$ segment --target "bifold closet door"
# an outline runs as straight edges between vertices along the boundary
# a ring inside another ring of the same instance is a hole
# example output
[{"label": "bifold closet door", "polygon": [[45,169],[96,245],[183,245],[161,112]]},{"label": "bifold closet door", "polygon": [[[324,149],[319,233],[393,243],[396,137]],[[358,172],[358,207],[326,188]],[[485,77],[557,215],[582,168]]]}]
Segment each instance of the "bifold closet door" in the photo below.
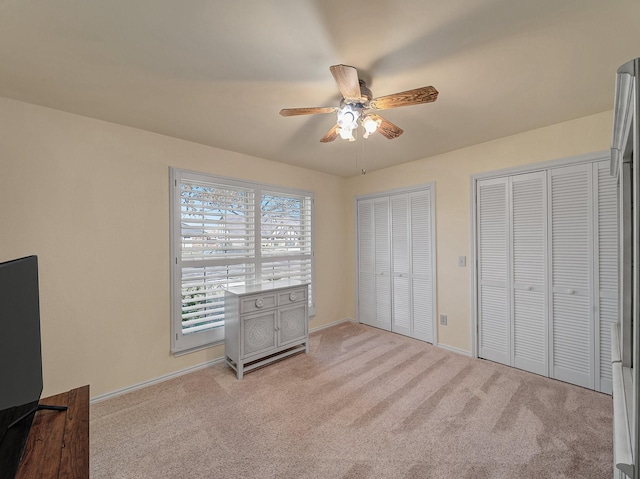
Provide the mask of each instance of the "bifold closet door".
[{"label": "bifold closet door", "polygon": [[479,326],[479,355],[484,358],[543,375],[548,375],[547,352],[546,233],[546,177],[544,171],[478,182],[477,213],[478,223]]},{"label": "bifold closet door", "polygon": [[597,270],[595,277],[597,294],[596,298],[597,330],[599,347],[596,351],[597,374],[596,379],[596,390],[611,394],[612,390],[611,345],[611,325],[618,321],[618,261],[619,239],[618,214],[618,193],[617,178],[610,175],[610,166],[609,161],[602,161],[595,164],[594,178],[597,204],[595,217],[597,234],[596,238],[597,244],[598,260],[596,264]]},{"label": "bifold closet door", "polygon": [[360,322],[432,343],[435,339],[434,331],[434,287],[433,274],[434,270],[433,249],[433,190],[428,188],[424,190],[393,194],[379,198],[357,200],[358,220],[358,313]]},{"label": "bifold closet door", "polygon": [[550,336],[551,346],[550,359],[552,364],[551,377],[606,393],[612,393],[610,325],[617,321],[618,307],[618,256],[619,242],[618,219],[618,192],[617,179],[609,175],[609,160],[594,163],[551,169],[548,173],[551,203],[550,210],[551,279]]},{"label": "bifold closet door", "polygon": [[609,161],[603,161],[548,169],[543,171],[477,181],[478,341],[480,357],[603,392],[611,392],[611,355],[610,328],[617,320],[618,251],[619,245],[617,180],[609,176]]},{"label": "bifold closet door", "polygon": [[393,296],[392,331],[401,334],[432,343],[434,342],[433,328],[434,324],[432,238],[432,215],[431,190],[390,196],[392,229],[391,240],[393,278],[392,286]]},{"label": "bifold closet door", "polygon": [[389,201],[387,197],[378,199],[358,201],[358,306],[360,322],[387,330],[391,330],[391,287],[389,213]]},{"label": "bifold closet door", "polygon": [[410,257],[412,304],[412,327],[411,336],[430,343],[434,343],[435,311],[434,299],[436,294],[433,282],[434,273],[433,254],[434,249],[433,240],[433,207],[432,200],[433,190],[427,190],[408,194],[410,221]]},{"label": "bifold closet door", "polygon": [[412,315],[410,253],[410,232],[409,199],[407,194],[390,196],[391,208],[391,219],[392,275],[393,306],[392,313],[392,331],[411,337]]},{"label": "bifold closet door", "polygon": [[595,388],[594,373],[594,318],[591,298],[594,248],[593,247],[592,164],[583,164],[574,166],[550,169],[549,174],[550,205],[551,285],[551,348],[552,377],[585,387]]},{"label": "bifold closet door", "polygon": [[478,222],[477,237],[478,261],[478,313],[479,357],[511,366],[511,301],[509,291],[510,252],[508,178],[497,178],[488,180],[479,181],[477,185],[477,218]]},{"label": "bifold closet door", "polygon": [[547,282],[546,224],[547,216],[546,173],[542,171],[509,177],[511,206],[511,230],[512,266],[511,270],[513,331],[512,342],[512,365],[518,368],[546,376],[548,375]]}]

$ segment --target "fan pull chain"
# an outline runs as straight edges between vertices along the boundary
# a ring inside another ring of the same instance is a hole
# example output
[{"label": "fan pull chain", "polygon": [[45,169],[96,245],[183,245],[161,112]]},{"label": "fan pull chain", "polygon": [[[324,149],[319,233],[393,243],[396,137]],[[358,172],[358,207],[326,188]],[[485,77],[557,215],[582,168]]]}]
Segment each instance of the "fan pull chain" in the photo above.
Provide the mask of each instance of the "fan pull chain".
[{"label": "fan pull chain", "polygon": [[362,164],[361,173],[362,175],[366,175],[367,171],[365,167],[365,141],[361,140],[360,142],[362,145]]}]

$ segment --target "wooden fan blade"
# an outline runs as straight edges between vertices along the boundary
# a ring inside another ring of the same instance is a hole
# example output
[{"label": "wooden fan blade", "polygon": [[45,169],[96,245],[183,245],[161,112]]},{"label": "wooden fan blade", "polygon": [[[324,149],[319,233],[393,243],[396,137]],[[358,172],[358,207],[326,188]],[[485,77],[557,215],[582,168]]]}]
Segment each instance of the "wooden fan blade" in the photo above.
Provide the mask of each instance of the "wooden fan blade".
[{"label": "wooden fan blade", "polygon": [[336,124],[328,131],[320,141],[324,143],[332,142],[333,141],[337,138],[338,134],[337,130],[338,130],[339,126]]},{"label": "wooden fan blade", "polygon": [[378,127],[377,131],[382,135],[388,139],[393,139],[399,137],[403,132],[403,130],[394,124],[382,117],[376,114],[367,115],[376,121],[380,120],[380,124]]},{"label": "wooden fan blade", "polygon": [[361,95],[360,87],[357,70],[353,67],[341,64],[329,67],[331,72],[344,99],[348,101],[360,101]]},{"label": "wooden fan blade", "polygon": [[403,106],[407,106],[424,103],[434,102],[438,96],[438,92],[432,85],[403,92],[393,94],[373,99],[370,103],[370,108],[377,110],[389,109]]},{"label": "wooden fan blade", "polygon": [[281,116],[295,116],[299,115],[320,114],[332,113],[337,111],[339,109],[336,107],[310,107],[306,108],[297,108],[283,109],[279,112]]}]

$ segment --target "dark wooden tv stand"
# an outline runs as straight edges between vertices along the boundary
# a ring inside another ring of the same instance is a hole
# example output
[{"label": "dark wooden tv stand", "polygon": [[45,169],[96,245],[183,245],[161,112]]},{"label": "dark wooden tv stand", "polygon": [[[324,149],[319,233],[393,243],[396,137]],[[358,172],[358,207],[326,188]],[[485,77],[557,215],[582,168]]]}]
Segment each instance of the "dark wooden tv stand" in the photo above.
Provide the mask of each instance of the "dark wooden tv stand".
[{"label": "dark wooden tv stand", "polygon": [[47,405],[68,406],[67,411],[39,410],[35,415],[16,478],[23,479],[47,479],[52,478],[80,479],[89,478],[89,385],[40,400],[40,404]]}]

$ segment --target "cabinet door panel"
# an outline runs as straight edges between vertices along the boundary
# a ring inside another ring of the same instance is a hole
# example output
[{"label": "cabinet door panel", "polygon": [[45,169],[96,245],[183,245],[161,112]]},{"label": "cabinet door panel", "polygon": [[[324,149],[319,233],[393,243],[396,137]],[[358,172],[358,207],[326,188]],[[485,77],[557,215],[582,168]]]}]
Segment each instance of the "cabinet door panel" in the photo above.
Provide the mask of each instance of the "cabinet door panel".
[{"label": "cabinet door panel", "polygon": [[244,317],[242,322],[243,332],[243,357],[247,357],[258,354],[276,347],[276,311],[262,313]]},{"label": "cabinet door panel", "polygon": [[278,344],[279,347],[284,346],[292,342],[304,339],[307,335],[308,322],[306,305],[302,304],[294,307],[281,308],[279,315]]}]

